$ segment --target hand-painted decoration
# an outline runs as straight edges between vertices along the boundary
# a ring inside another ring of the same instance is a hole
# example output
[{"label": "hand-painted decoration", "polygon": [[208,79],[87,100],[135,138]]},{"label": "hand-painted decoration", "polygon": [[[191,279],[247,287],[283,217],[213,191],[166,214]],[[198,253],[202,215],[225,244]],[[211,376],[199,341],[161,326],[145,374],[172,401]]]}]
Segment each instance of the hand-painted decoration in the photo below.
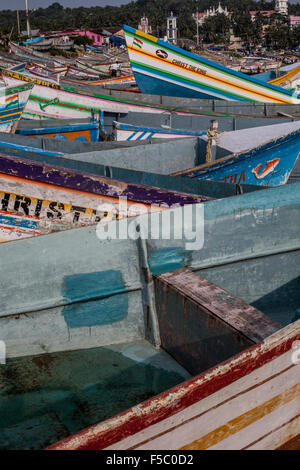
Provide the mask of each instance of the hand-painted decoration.
[{"label": "hand-painted decoration", "polygon": [[13,132],[14,128],[21,117],[28,100],[33,84],[23,85],[18,84],[18,86],[6,86],[0,89],[0,132],[6,132],[8,133]]},{"label": "hand-painted decoration", "polygon": [[[132,69],[140,91],[144,93],[194,98],[258,102],[288,103],[293,104],[300,103],[300,95],[284,88],[264,82],[253,77],[248,76],[189,52],[149,35],[128,26],[123,25],[124,31]],[[143,48],[137,46],[137,39],[143,41]]]},{"label": "hand-painted decoration", "polygon": [[269,186],[275,186],[284,185],[287,181],[293,169],[300,154],[300,131],[298,130],[286,136],[281,137],[242,153],[222,158],[213,162],[202,165],[183,172],[174,173],[173,176],[185,176],[202,180],[210,180],[241,184],[242,183]]}]

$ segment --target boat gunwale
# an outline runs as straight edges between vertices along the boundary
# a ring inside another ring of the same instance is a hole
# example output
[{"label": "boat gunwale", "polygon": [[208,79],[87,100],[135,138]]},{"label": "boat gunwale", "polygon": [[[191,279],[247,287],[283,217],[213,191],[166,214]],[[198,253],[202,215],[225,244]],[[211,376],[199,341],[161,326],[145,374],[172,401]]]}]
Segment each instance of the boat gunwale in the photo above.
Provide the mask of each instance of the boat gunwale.
[{"label": "boat gunwale", "polygon": [[[168,418],[228,386],[290,350],[294,342],[300,339],[300,320],[299,320],[281,329],[261,342],[250,347],[209,369],[152,398],[147,400],[104,421],[88,427],[47,447],[46,450],[99,450],[104,449]],[[138,442],[135,447],[142,443]],[[211,382],[215,382],[212,386]]]}]

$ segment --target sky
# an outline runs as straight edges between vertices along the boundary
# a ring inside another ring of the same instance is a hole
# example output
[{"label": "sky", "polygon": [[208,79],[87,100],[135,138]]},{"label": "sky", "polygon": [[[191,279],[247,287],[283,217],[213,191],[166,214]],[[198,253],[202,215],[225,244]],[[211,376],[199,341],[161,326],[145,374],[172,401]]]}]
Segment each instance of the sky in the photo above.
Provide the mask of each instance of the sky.
[{"label": "sky", "polygon": [[[116,6],[128,3],[132,0],[57,0],[59,3],[65,7],[76,7],[83,6],[87,7],[92,6],[102,6],[109,5]],[[21,10],[25,9],[25,0],[0,0],[0,10],[10,9],[15,10],[19,9]],[[30,9],[42,7],[47,7],[56,1],[56,0],[28,0],[29,8]],[[300,0],[288,0],[292,3],[300,3]]]},{"label": "sky", "polygon": [[[119,6],[119,5],[128,3],[132,0],[28,0],[29,9],[40,8],[45,8],[52,4],[56,2],[56,1],[65,7],[78,7],[82,6],[86,7],[95,6],[104,6],[108,5],[115,6]],[[25,10],[25,0],[0,0],[0,10],[4,10],[8,9],[15,10]]]}]

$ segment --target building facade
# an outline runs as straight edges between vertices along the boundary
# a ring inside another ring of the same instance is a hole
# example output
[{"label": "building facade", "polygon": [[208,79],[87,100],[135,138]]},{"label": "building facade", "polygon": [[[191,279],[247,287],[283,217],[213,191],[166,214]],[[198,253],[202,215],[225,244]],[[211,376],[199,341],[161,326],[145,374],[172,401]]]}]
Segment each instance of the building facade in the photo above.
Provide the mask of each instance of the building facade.
[{"label": "building facade", "polygon": [[152,34],[152,29],[150,25],[149,26],[149,21],[145,14],[144,15],[140,20],[140,22],[137,29],[147,34]]},{"label": "building facade", "polygon": [[167,41],[173,44],[177,44],[178,33],[177,26],[177,17],[173,15],[173,13],[172,11],[169,17],[167,17]]},{"label": "building facade", "polygon": [[281,14],[284,15],[288,15],[288,0],[276,0],[275,4],[275,8],[276,12]]},{"label": "building facade", "polygon": [[230,12],[228,11],[227,7],[223,8],[219,2],[219,4],[217,8],[213,7],[209,7],[211,8],[205,11],[207,12],[195,13],[194,12],[193,17],[196,23],[198,19],[198,23],[201,27],[205,21],[206,19],[214,16],[218,14],[224,14],[224,15],[229,17],[230,16]]},{"label": "building facade", "polygon": [[300,16],[290,15],[289,17],[290,25],[292,28],[296,27],[300,25]]}]

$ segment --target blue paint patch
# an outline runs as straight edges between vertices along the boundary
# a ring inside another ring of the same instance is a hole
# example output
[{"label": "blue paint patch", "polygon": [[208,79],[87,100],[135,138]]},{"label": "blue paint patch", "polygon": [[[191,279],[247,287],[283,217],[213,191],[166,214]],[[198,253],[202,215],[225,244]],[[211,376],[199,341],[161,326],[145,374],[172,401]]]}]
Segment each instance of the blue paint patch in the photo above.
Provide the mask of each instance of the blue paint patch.
[{"label": "blue paint patch", "polygon": [[87,137],[82,136],[78,136],[75,140],[78,141],[87,142],[89,141],[85,138]]},{"label": "blue paint patch", "polygon": [[148,257],[148,262],[150,269],[153,274],[161,274],[167,272],[176,270],[185,267],[188,263],[188,258],[190,253],[180,247],[176,247],[172,248],[166,248],[153,251],[150,251]]},{"label": "blue paint patch", "polygon": [[35,220],[29,219],[22,219],[8,215],[0,215],[0,224],[3,225],[7,225],[13,227],[15,227],[21,229],[26,229],[33,230],[37,229],[37,223]]},{"label": "blue paint patch", "polygon": [[71,328],[88,327],[113,323],[122,320],[128,315],[128,295],[120,271],[109,270],[105,271],[67,276],[64,281],[63,294],[68,304],[63,309],[63,315],[67,325]]},{"label": "blue paint patch", "polygon": [[66,136],[59,134],[53,137],[56,139],[68,140]]}]

